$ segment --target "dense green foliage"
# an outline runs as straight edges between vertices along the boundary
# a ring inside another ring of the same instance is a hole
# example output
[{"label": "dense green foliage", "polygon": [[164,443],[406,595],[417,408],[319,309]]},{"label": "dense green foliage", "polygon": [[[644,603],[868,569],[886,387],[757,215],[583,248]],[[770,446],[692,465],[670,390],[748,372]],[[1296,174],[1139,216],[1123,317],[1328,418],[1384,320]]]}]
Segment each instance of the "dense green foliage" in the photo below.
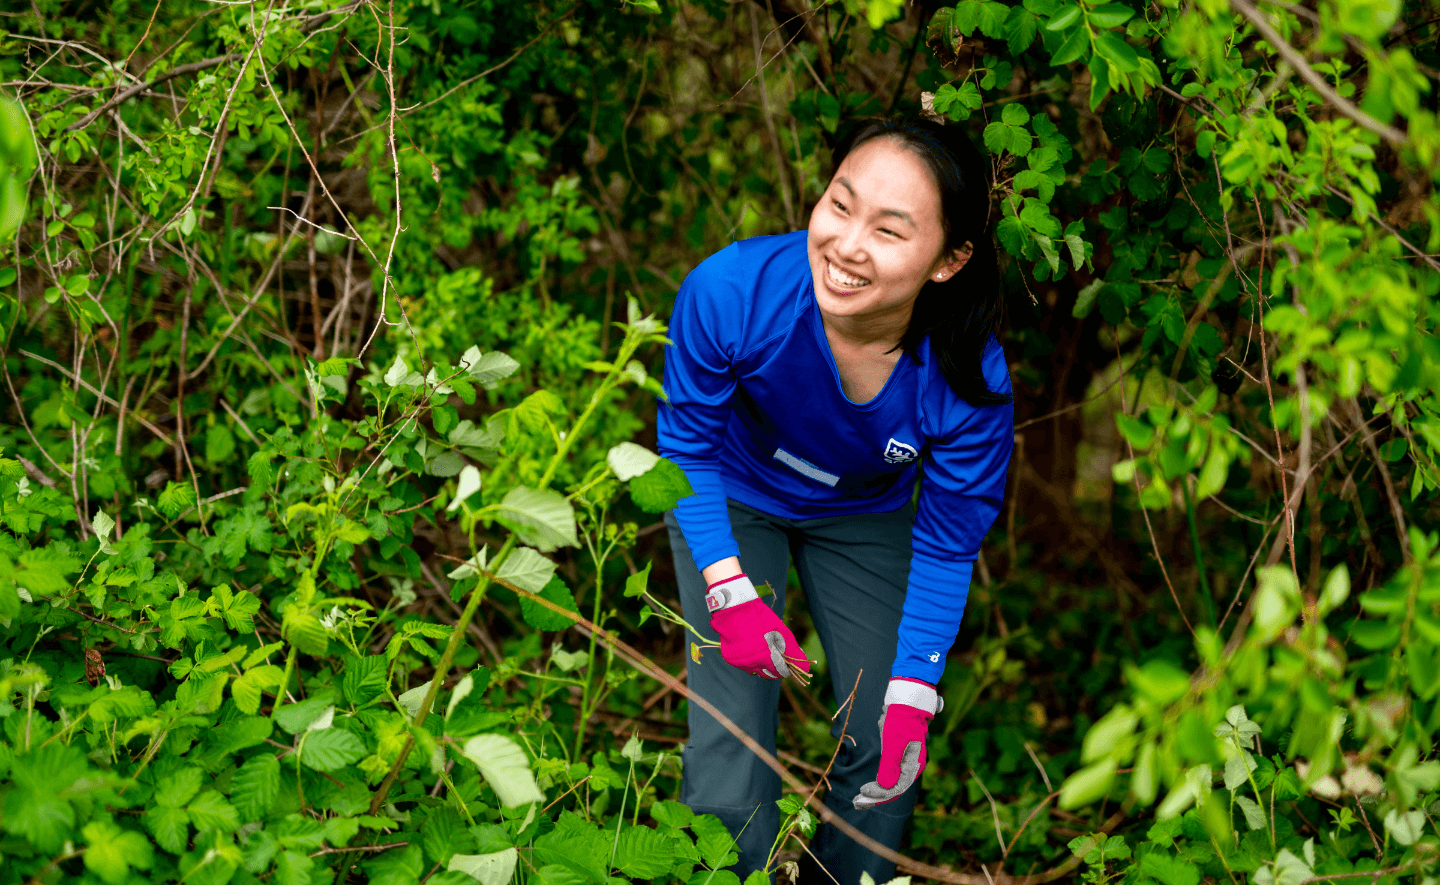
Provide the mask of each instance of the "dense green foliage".
[{"label": "dense green foliage", "polygon": [[[89,4],[40,0],[0,20],[0,371],[6,388],[0,458],[0,882],[385,883],[680,881],[738,885],[724,828],[675,802],[687,701],[632,666],[610,630],[671,674],[707,643],[677,620],[660,513],[688,491],[683,474],[648,450],[668,299],[687,269],[732,238],[802,228],[843,117],[928,106],[984,143],[996,170],[994,227],[1015,301],[1006,333],[1019,418],[1010,499],[982,554],[906,853],[951,881],[1235,882],[1434,881],[1440,857],[1432,803],[1440,798],[1440,538],[1431,532],[1440,482],[1439,207],[1440,6],[1424,0],[1113,2],[967,0],[939,9],[866,2],[470,4],[387,2]],[[836,700],[819,678],[805,695],[787,685],[782,762],[814,784],[836,749],[827,729]],[[786,796],[784,861],[815,822],[798,796]],[[818,644],[798,603],[789,616],[815,658]]]}]

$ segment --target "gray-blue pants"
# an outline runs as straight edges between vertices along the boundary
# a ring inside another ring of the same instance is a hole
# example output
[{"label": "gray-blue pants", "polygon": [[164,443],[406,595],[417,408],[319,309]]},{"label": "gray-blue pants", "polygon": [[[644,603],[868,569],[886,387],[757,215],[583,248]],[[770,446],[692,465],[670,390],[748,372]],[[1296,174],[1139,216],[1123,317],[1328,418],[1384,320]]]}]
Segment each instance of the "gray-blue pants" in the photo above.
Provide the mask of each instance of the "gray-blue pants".
[{"label": "gray-blue pants", "polygon": [[[728,509],[742,567],[756,585],[768,581],[776,595],[764,599],[783,613],[789,561],[792,557],[826,656],[835,696],[843,702],[861,676],[847,733],[855,742],[845,741],[830,775],[826,804],[856,828],[897,851],[915,804],[917,788],[888,804],[862,812],[851,804],[860,787],[876,777],[881,747],[878,722],[894,656],[910,564],[913,511],[908,505],[897,512],[805,520],[776,518],[732,501]],[[740,861],[733,869],[743,880],[752,870],[763,869],[779,828],[780,778],[703,709],[691,704],[689,715],[690,738],[683,751],[682,801],[698,813],[716,814],[737,838]],[[700,664],[687,661],[688,687],[711,702],[769,751],[775,752],[781,683],[752,676],[725,663],[717,651],[706,651]],[[863,871],[882,883],[893,877],[894,865],[863,848],[834,827],[822,826],[810,844],[811,851],[840,885],[857,885]],[[667,515],[684,617],[702,630],[707,626],[706,584],[671,513]],[[802,883],[831,881],[806,858],[809,875],[802,874]],[[830,730],[838,740],[846,716],[842,712]]]}]

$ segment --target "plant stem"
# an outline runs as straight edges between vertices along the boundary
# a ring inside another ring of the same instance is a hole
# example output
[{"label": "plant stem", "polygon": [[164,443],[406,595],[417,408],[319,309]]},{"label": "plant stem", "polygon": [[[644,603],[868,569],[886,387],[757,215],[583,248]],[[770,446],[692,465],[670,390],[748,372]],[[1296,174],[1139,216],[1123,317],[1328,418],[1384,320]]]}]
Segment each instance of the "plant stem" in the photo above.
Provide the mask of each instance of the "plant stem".
[{"label": "plant stem", "polygon": [[1198,531],[1194,501],[1188,483],[1188,477],[1184,477],[1180,483],[1186,508],[1187,521],[1192,542],[1199,584],[1208,624],[1216,624],[1216,606],[1208,583],[1202,548]]}]

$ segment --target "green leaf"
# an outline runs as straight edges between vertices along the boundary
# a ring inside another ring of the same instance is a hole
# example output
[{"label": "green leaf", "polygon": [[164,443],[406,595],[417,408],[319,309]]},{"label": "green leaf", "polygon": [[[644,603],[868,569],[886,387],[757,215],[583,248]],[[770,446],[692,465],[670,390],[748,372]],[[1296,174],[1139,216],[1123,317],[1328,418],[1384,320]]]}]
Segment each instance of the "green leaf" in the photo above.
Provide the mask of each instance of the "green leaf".
[{"label": "green leaf", "polygon": [[1081,59],[1084,54],[1091,48],[1089,33],[1084,28],[1077,28],[1052,55],[1051,64],[1058,67],[1070,64]]},{"label": "green leaf", "polygon": [[1425,821],[1424,813],[1419,810],[1411,810],[1402,812],[1398,809],[1392,809],[1384,816],[1384,826],[1387,833],[1399,844],[1403,846],[1413,845],[1424,833]]},{"label": "green leaf", "polygon": [[506,494],[500,506],[500,517],[518,533],[522,540],[543,552],[550,552],[562,546],[578,546],[574,508],[563,494],[552,489],[534,489],[524,486],[516,486]]},{"label": "green leaf", "polygon": [[165,516],[173,519],[179,516],[181,512],[194,505],[196,499],[194,488],[189,484],[170,481],[158,497],[156,506]]},{"label": "green leaf", "polygon": [[347,656],[342,683],[342,689],[345,697],[352,705],[359,706],[369,703],[382,693],[387,682],[388,662],[384,655],[369,655],[362,657]]},{"label": "green leaf", "polygon": [[86,825],[81,833],[86,843],[84,862],[86,867],[111,885],[122,885],[128,877],[130,868],[149,869],[153,863],[153,852],[149,840],[139,833],[129,830],[123,830],[112,821],[96,820]]},{"label": "green leaf", "polygon": [[468,739],[461,753],[474,764],[505,806],[510,807],[543,801],[544,797],[537,785],[523,749],[510,738],[494,734],[484,734]]},{"label": "green leaf", "polygon": [[606,881],[613,837],[608,837],[594,825],[585,821],[571,811],[564,811],[560,816],[553,830],[534,841],[534,857],[538,862],[557,865],[589,882],[602,883]]},{"label": "green leaf", "polygon": [[680,467],[667,459],[661,458],[653,468],[642,475],[632,479],[629,484],[631,499],[641,509],[650,513],[660,513],[674,508],[677,501],[695,494],[691,486]]},{"label": "green leaf", "polygon": [[1004,123],[1013,126],[1020,126],[1029,122],[1031,115],[1022,105],[1017,102],[1013,102],[1005,105],[1002,111],[1001,118]]},{"label": "green leaf", "polygon": [[631,442],[623,442],[611,448],[607,455],[607,463],[618,479],[625,482],[644,474],[653,468],[660,460],[659,456],[642,446]]},{"label": "green leaf", "polygon": [[1117,427],[1124,438],[1134,447],[1141,450],[1148,449],[1154,441],[1156,428],[1136,417],[1121,413],[1117,413],[1115,417]]},{"label": "green leaf", "polygon": [[650,809],[651,817],[657,822],[665,826],[680,828],[688,826],[695,816],[693,810],[682,803],[671,800],[665,800],[654,803]]},{"label": "green leaf", "polygon": [[304,731],[329,711],[333,715],[332,701],[333,691],[313,696],[297,703],[280,706],[275,712],[274,721],[289,734],[297,734]]},{"label": "green leaf", "polygon": [[472,465],[466,465],[459,472],[455,494],[446,508],[446,512],[452,512],[456,510],[472,495],[481,490],[482,480],[479,470]]},{"label": "green leaf", "polygon": [[738,859],[734,838],[718,817],[708,814],[696,815],[690,824],[696,839],[696,846],[704,863],[712,869],[720,869],[731,865]]},{"label": "green leaf", "polygon": [[270,753],[263,753],[241,766],[232,778],[230,799],[236,811],[242,820],[247,822],[262,819],[268,812],[280,790],[280,768],[278,760]]},{"label": "green leaf", "polygon": [[1116,3],[1110,3],[1091,10],[1088,16],[1090,23],[1094,26],[1100,28],[1112,28],[1120,26],[1131,19],[1135,14],[1134,10],[1129,7]]},{"label": "green leaf", "polygon": [[426,819],[421,828],[421,844],[429,860],[435,863],[444,864],[449,860],[453,853],[452,843],[457,834],[463,831],[464,825],[458,813],[449,807],[442,806],[434,809]]},{"label": "green leaf", "polygon": [[185,811],[180,808],[157,805],[146,811],[142,819],[146,827],[151,833],[160,847],[173,854],[180,854],[185,850],[188,840],[188,817]]},{"label": "green leaf", "polygon": [[264,692],[278,689],[283,675],[283,670],[275,665],[261,665],[250,669],[235,680],[231,687],[232,696],[237,706],[241,711],[252,715],[258,712],[262,702]]},{"label": "green leaf", "polygon": [[518,851],[512,847],[498,852],[479,855],[454,855],[450,857],[447,870],[464,873],[484,885],[507,885],[513,876],[518,860]]},{"label": "green leaf", "polygon": [[186,809],[192,824],[201,832],[213,831],[230,832],[238,828],[240,824],[236,809],[222,797],[220,793],[214,790],[206,790],[194,799]]},{"label": "green leaf", "polygon": [[364,742],[354,733],[342,728],[331,728],[307,734],[303,740],[299,761],[316,771],[329,772],[337,771],[360,760],[367,752]]},{"label": "green leaf", "polygon": [[624,596],[628,598],[633,598],[641,596],[646,592],[649,576],[653,561],[647,561],[645,567],[626,578]]},{"label": "green leaf", "polygon": [[1403,437],[1397,437],[1386,442],[1379,447],[1380,456],[1385,460],[1392,463],[1399,461],[1404,457],[1408,450],[1408,441]]},{"label": "green leaf", "polygon": [[1009,127],[1002,122],[996,121],[987,125],[982,134],[982,140],[987,150],[993,155],[998,155],[1004,151],[1010,142]]},{"label": "green leaf", "polygon": [[1055,31],[1063,30],[1078,21],[1081,15],[1081,9],[1076,4],[1066,4],[1055,13],[1045,25],[1046,30]]},{"label": "green leaf", "polygon": [[556,564],[529,547],[518,547],[506,556],[495,573],[500,578],[516,586],[534,593],[541,593],[554,574],[556,568]]},{"label": "green leaf", "polygon": [[1200,869],[1192,862],[1167,854],[1158,852],[1151,852],[1140,857],[1140,873],[1166,885],[1198,885],[1201,879]]},{"label": "green leaf", "polygon": [[87,274],[77,274],[70,277],[65,283],[65,288],[72,296],[80,296],[85,294],[89,290],[90,280]]},{"label": "green leaf", "polygon": [[[520,602],[522,616],[526,623],[540,630],[553,631],[566,629],[575,622],[529,598],[521,597]],[[570,611],[578,612],[578,607],[570,591],[559,577],[553,575],[538,595]]]},{"label": "green leaf", "polygon": [[383,377],[385,384],[391,388],[402,387],[417,387],[424,383],[423,376],[417,372],[410,371],[405,361],[401,356],[397,355],[393,364]]},{"label": "green leaf", "polygon": [[1107,757],[1084,768],[1068,777],[1061,786],[1059,802],[1061,808],[1067,810],[1091,803],[1105,796],[1113,783],[1117,765],[1116,760],[1112,757]]},{"label": "green leaf", "polygon": [[629,877],[647,880],[656,878],[669,872],[674,863],[674,843],[672,839],[648,827],[633,826],[621,831],[616,845],[612,865]]},{"label": "green leaf", "polygon": [[225,461],[234,453],[236,446],[234,435],[226,425],[216,423],[207,430],[205,445],[205,458],[214,463],[219,463]]}]

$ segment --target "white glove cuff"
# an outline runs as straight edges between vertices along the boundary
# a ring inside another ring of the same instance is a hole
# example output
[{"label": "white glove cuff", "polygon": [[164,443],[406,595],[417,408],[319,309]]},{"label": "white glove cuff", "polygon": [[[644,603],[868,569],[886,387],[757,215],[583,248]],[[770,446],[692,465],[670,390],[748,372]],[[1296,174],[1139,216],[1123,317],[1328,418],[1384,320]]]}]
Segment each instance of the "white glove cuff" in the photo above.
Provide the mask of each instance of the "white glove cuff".
[{"label": "white glove cuff", "polygon": [[747,575],[741,574],[717,583],[710,588],[706,595],[707,608],[711,613],[761,598]]},{"label": "white glove cuff", "polygon": [[904,679],[892,679],[888,684],[883,706],[887,707],[893,703],[900,703],[927,712],[933,716],[943,708],[943,703],[934,687],[923,683]]}]

